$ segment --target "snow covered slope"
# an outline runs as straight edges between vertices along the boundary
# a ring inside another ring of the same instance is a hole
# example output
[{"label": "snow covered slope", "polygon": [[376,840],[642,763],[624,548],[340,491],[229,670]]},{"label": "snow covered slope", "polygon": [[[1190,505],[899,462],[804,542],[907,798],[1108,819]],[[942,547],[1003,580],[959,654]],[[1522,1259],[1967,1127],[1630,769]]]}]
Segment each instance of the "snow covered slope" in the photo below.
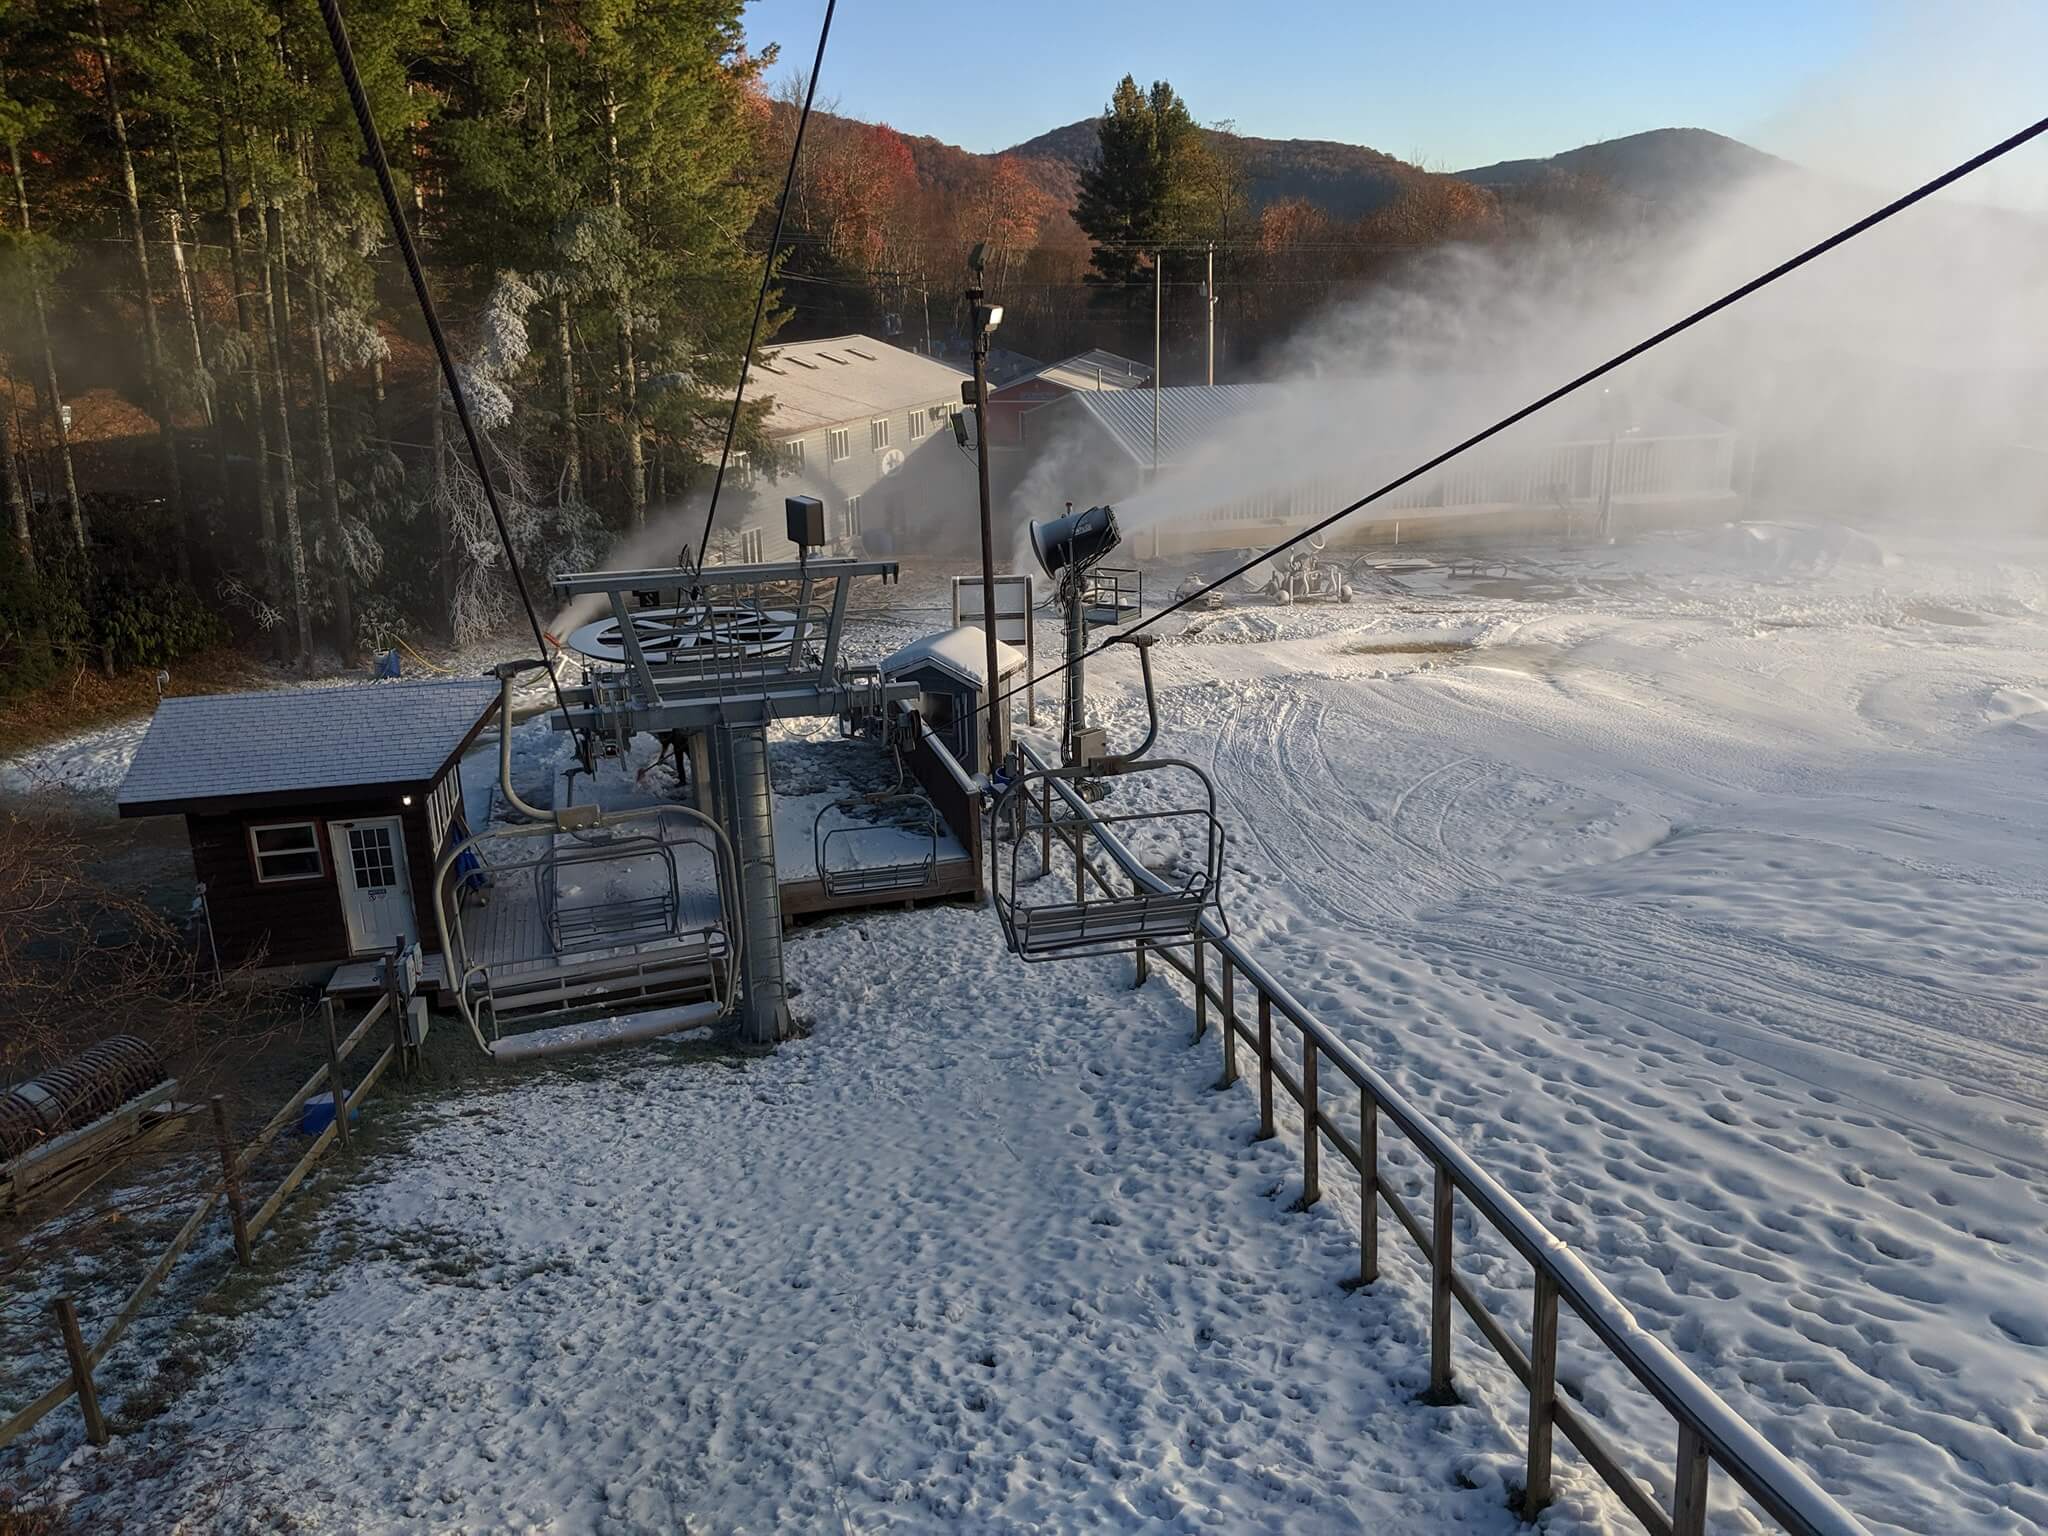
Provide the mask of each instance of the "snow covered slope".
[{"label": "snow covered slope", "polygon": [[[1544,570],[1463,582],[1435,572],[1349,609],[1247,611],[1264,625],[1212,620],[1193,644],[1159,647],[1172,749],[1205,754],[1228,793],[1239,879],[1232,919],[1269,966],[1457,1135],[1737,1408],[1877,1530],[2019,1532],[2048,1528],[2048,829],[2042,787],[2048,747],[2031,723],[2048,669],[2041,548],[1965,568],[1934,549],[1851,560],[1864,545],[1782,527],[1546,559]],[[1586,1391],[1624,1424],[1653,1411],[1612,1369],[1592,1369]],[[1527,1316],[1526,1270],[1503,1262],[1486,1286],[1501,1317]]]}]

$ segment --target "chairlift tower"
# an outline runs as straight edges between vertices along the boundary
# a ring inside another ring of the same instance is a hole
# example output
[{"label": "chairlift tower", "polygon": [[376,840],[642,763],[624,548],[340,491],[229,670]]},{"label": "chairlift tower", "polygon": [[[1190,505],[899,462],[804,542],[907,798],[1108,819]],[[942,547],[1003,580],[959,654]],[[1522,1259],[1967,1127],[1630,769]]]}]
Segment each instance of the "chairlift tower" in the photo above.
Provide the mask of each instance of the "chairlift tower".
[{"label": "chairlift tower", "polygon": [[556,577],[552,587],[561,600],[602,598],[611,616],[570,636],[569,648],[609,665],[564,688],[566,711],[552,716],[556,729],[622,745],[639,731],[668,738],[690,763],[697,808],[722,826],[735,849],[744,946],[740,1036],[748,1045],[769,1048],[790,1034],[782,956],[782,913],[775,855],[773,795],[766,728],[771,721],[875,712],[918,695],[916,683],[885,683],[874,670],[848,667],[840,653],[851,586],[861,578],[897,579],[896,562],[808,558],[808,549],[823,542],[822,507],[813,497],[789,498],[790,532],[804,557],[789,562],[574,573]]}]

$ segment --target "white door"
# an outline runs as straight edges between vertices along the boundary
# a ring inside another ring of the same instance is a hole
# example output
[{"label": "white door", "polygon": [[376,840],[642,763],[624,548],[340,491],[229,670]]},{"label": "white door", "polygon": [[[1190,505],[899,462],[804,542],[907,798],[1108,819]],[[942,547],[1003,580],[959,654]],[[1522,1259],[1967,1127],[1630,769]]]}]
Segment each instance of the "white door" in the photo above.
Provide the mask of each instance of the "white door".
[{"label": "white door", "polygon": [[389,951],[396,942],[410,943],[417,937],[401,820],[392,818],[329,822],[334,861],[353,953]]}]

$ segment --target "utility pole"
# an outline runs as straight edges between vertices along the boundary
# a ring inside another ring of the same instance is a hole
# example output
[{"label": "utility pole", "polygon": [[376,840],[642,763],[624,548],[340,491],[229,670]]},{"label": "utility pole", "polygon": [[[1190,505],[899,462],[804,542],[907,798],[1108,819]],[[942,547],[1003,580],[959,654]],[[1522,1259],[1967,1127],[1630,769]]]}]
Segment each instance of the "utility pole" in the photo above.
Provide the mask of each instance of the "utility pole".
[{"label": "utility pole", "polygon": [[993,333],[1002,320],[1002,307],[987,303],[982,282],[986,246],[977,243],[969,259],[972,276],[966,294],[971,317],[981,546],[983,619],[986,647],[986,769],[992,780],[1007,753],[1007,707],[998,704],[1001,692],[993,552],[992,504],[989,455],[987,357]]},{"label": "utility pole", "polygon": [[1210,241],[1207,247],[1207,270],[1204,290],[1207,302],[1207,386],[1213,388],[1215,384],[1215,315],[1217,301],[1214,274],[1214,242]]},{"label": "utility pole", "polygon": [[1153,395],[1152,424],[1152,477],[1156,479],[1159,467],[1160,400],[1162,350],[1163,288],[1163,254],[1155,249],[1155,347],[1154,370],[1152,381]]}]

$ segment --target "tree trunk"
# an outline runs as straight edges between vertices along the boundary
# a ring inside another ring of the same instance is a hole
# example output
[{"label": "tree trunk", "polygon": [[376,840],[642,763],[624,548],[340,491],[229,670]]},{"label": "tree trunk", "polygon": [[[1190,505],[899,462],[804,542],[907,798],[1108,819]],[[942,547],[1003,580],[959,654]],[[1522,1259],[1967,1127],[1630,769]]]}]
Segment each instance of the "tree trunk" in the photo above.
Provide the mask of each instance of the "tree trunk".
[{"label": "tree trunk", "polygon": [[[627,491],[631,520],[636,527],[644,523],[647,498],[644,437],[637,404],[637,366],[630,284],[622,283],[618,296],[619,365],[627,458]],[[607,84],[604,97],[610,167],[610,191],[613,207],[623,213],[623,191],[617,132],[618,103]]]},{"label": "tree trunk", "polygon": [[26,564],[33,570],[33,540],[27,499],[23,491],[17,468],[11,411],[0,410],[0,501],[4,501],[6,514],[16,543]]},{"label": "tree trunk", "polygon": [[443,482],[446,471],[445,385],[437,375],[432,386],[429,481],[427,503],[430,515],[436,519],[440,544],[439,581],[443,610],[446,615],[445,632],[451,641],[457,640],[456,609],[459,552],[455,540],[452,514],[443,505]]},{"label": "tree trunk", "polygon": [[[558,383],[564,435],[563,489],[558,501],[583,500],[584,494],[580,426],[577,416],[572,335],[570,325],[570,306],[567,294],[559,290],[554,295]],[[552,68],[546,52],[547,36],[539,0],[533,0],[532,9],[536,40],[540,53],[542,135],[550,176],[557,172],[556,144],[552,106]]]},{"label": "tree trunk", "polygon": [[99,0],[93,0],[93,18],[107,112],[118,152],[124,197],[139,283],[145,338],[150,405],[159,422],[168,496],[173,509],[176,575],[182,580],[190,580],[190,551],[176,431],[172,418],[164,351],[154,304],[154,293],[133,159],[113,73],[110,49]]},{"label": "tree trunk", "polygon": [[259,212],[264,305],[269,319],[268,338],[274,430],[277,435],[284,563],[290,610],[294,620],[297,658],[302,668],[310,670],[312,659],[311,617],[308,597],[305,549],[299,513],[294,452],[291,441],[287,404],[289,385],[284,359],[283,339],[286,334],[281,212],[275,205]]},{"label": "tree trunk", "polygon": [[336,637],[345,663],[353,661],[356,653],[350,575],[339,495],[332,427],[325,342],[326,313],[323,280],[312,255],[314,214],[309,204],[305,218],[307,258],[303,265],[312,360],[315,434],[322,501],[329,554],[328,586],[333,607]]},{"label": "tree trunk", "polygon": [[[256,316],[241,219],[241,194],[233,175],[228,139],[230,129],[226,77],[218,51],[213,57],[219,134],[217,148],[238,326],[247,360],[244,373],[249,425],[258,472],[259,541],[264,599],[280,611],[285,603],[283,568],[277,533],[280,520],[279,497],[269,443],[268,406],[263,385],[261,326]],[[251,188],[255,178],[253,148],[246,119],[243,120],[243,148]],[[238,58],[232,59],[239,106],[241,81]],[[267,303],[261,324],[268,324]]]},{"label": "tree trunk", "polygon": [[[42,362],[42,385],[58,451],[59,466],[68,518],[76,547],[82,555],[88,552],[87,530],[65,423],[63,398],[48,323],[47,310],[40,275],[31,262],[30,290]],[[29,202],[27,197],[20,146],[11,140],[8,147],[22,233],[25,237],[32,234]]]}]

